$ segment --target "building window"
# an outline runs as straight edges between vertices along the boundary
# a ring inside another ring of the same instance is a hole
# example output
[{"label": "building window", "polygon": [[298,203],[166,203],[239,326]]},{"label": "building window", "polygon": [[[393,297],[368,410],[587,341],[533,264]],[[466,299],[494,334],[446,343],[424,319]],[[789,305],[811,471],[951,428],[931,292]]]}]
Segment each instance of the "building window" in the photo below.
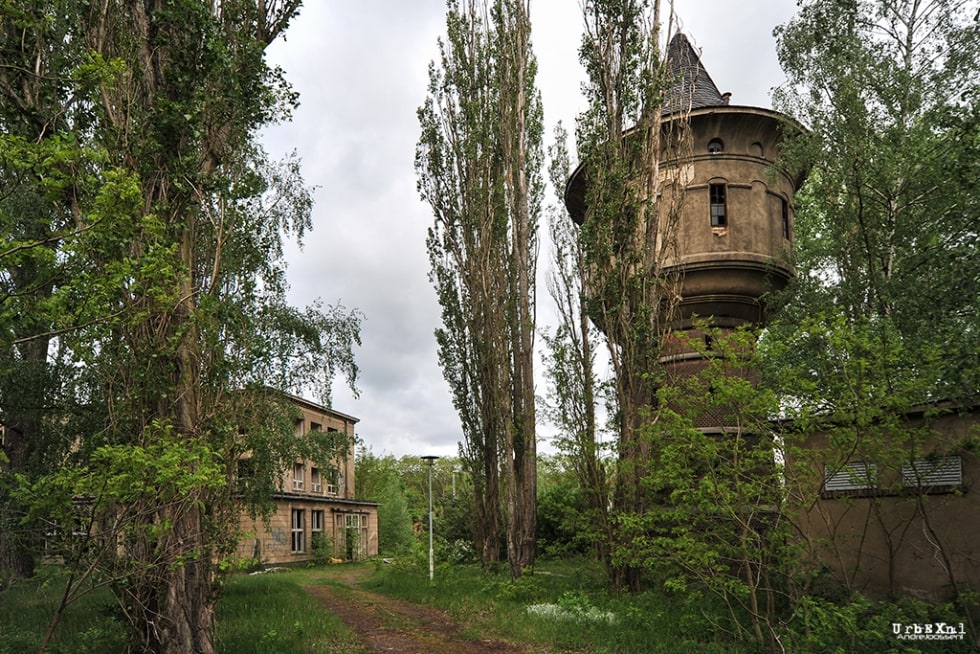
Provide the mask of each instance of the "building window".
[{"label": "building window", "polygon": [[304,490],[304,465],[301,463],[295,463],[293,469],[293,490]]},{"label": "building window", "polygon": [[711,140],[708,144],[707,149],[710,154],[716,154],[724,151],[724,142],[720,139],[716,138]]},{"label": "building window", "polygon": [[783,237],[788,240],[790,239],[789,203],[785,198],[781,198],[781,209],[782,229]]},{"label": "building window", "polygon": [[877,469],[875,464],[864,462],[847,463],[842,466],[824,466],[824,488],[825,492],[866,490],[876,487]]},{"label": "building window", "polygon": [[712,227],[723,227],[727,225],[726,188],[725,184],[710,184],[710,215]]},{"label": "building window", "polygon": [[318,432],[322,431],[322,427],[321,423],[311,422],[310,429],[311,432]]},{"label": "building window", "polygon": [[237,472],[236,479],[239,492],[247,492],[254,484],[257,475],[255,463],[251,458],[241,459],[237,462]]},{"label": "building window", "polygon": [[305,550],[305,534],[304,521],[305,515],[303,509],[293,509],[291,513],[292,517],[291,522],[291,549],[292,553],[303,553]]},{"label": "building window", "polygon": [[319,556],[323,556],[327,554],[327,543],[323,533],[324,525],[324,516],[325,514],[323,510],[311,510],[311,519],[310,523],[311,539],[311,546],[313,553]]},{"label": "building window", "polygon": [[311,491],[314,493],[322,493],[322,481],[319,469],[315,467],[311,467]]},{"label": "building window", "polygon": [[945,487],[958,486],[962,484],[962,465],[960,456],[944,456],[933,458],[916,460],[902,467],[902,482],[904,487],[908,488],[927,489],[937,487]]}]

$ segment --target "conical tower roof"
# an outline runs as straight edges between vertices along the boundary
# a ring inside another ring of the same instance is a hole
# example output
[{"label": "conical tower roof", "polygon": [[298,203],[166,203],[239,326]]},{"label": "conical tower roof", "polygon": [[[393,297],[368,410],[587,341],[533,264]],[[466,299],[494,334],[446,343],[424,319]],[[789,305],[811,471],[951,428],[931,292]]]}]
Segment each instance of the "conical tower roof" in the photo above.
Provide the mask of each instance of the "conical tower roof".
[{"label": "conical tower roof", "polygon": [[667,72],[672,83],[664,104],[664,114],[668,114],[706,107],[721,106],[727,104],[727,96],[722,95],[702,64],[699,55],[683,33],[678,32],[670,41],[667,51]]}]

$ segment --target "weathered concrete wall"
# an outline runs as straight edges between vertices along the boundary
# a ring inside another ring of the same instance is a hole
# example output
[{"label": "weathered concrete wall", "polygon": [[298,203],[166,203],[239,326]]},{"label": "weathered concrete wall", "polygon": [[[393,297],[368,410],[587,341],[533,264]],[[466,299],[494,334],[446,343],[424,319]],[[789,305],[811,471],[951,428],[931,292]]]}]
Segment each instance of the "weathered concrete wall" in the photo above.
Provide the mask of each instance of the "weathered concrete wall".
[{"label": "weathered concrete wall", "polygon": [[[812,503],[797,503],[791,514],[797,522],[812,563],[850,587],[873,597],[908,595],[935,602],[951,598],[953,581],[964,589],[980,589],[980,498],[976,491],[980,476],[980,460],[972,449],[962,446],[976,437],[978,414],[946,415],[927,423],[922,416],[911,418],[908,432],[894,434],[894,450],[888,455],[862,457],[861,439],[879,439],[888,434],[854,431],[855,446],[847,462],[834,454],[842,448],[828,448],[826,434],[811,438],[801,460],[792,462],[792,498],[818,498]],[[915,489],[902,484],[901,467],[914,458],[920,460],[937,454],[959,457],[963,477],[960,484]],[[828,492],[825,485],[826,470],[839,470],[842,464],[865,458],[875,465],[875,483],[866,489]],[[913,452],[908,433],[914,433],[915,452],[901,458],[903,443]]]}]

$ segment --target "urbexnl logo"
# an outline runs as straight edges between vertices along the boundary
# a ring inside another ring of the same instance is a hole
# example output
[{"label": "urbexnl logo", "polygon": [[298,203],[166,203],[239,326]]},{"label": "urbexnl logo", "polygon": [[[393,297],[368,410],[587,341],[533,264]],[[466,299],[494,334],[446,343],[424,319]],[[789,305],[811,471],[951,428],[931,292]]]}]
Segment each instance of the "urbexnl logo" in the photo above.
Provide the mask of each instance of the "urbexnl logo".
[{"label": "urbexnl logo", "polygon": [[955,625],[942,622],[921,624],[916,623],[910,624],[892,623],[892,631],[898,640],[964,640],[965,630],[963,622]]}]

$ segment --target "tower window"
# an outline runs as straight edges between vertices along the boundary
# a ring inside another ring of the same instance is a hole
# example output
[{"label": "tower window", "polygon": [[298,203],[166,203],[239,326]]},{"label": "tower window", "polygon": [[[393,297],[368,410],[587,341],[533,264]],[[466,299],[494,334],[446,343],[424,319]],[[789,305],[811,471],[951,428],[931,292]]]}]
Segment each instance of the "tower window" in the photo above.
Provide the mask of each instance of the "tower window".
[{"label": "tower window", "polygon": [[789,207],[788,202],[785,198],[781,198],[781,207],[782,227],[783,237],[788,240],[790,239]]},{"label": "tower window", "polygon": [[719,153],[724,151],[724,142],[720,139],[716,138],[711,140],[708,144],[707,149],[710,154],[714,154]]},{"label": "tower window", "polygon": [[711,184],[709,188],[710,200],[710,218],[712,227],[723,227],[727,225],[726,186],[723,184]]}]

